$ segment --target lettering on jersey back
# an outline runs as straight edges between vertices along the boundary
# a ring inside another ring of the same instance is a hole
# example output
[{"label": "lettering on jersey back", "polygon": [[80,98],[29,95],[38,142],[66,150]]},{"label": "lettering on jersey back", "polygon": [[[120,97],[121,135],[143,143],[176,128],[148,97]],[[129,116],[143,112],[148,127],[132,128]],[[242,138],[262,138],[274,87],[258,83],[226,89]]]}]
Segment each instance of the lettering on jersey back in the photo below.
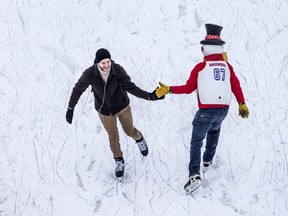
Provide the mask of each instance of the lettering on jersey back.
[{"label": "lettering on jersey back", "polygon": [[216,62],[218,63],[213,62],[215,63],[209,63],[210,68],[211,67],[216,66],[220,67],[218,66],[222,67],[226,67],[226,64],[219,62],[221,63]]}]

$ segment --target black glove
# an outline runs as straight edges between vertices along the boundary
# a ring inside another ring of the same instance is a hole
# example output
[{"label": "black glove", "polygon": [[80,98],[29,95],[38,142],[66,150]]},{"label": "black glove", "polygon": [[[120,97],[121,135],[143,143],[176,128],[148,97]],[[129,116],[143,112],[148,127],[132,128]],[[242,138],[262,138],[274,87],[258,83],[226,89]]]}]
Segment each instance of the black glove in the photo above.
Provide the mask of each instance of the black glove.
[{"label": "black glove", "polygon": [[74,113],[73,109],[69,108],[67,108],[66,117],[66,121],[70,124],[72,123],[73,115],[73,111]]},{"label": "black glove", "polygon": [[158,98],[156,94],[156,89],[160,87],[158,87],[151,93],[149,93],[149,100],[153,101],[157,100],[161,100],[165,98],[165,95],[162,96]]}]

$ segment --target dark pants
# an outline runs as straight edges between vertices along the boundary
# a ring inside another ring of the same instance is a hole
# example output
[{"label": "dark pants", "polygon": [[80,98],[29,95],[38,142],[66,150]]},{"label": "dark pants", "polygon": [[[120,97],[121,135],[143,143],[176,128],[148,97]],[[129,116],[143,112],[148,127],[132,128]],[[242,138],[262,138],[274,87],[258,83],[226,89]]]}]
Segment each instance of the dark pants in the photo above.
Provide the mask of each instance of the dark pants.
[{"label": "dark pants", "polygon": [[196,114],[193,120],[192,125],[193,125],[192,136],[190,144],[190,154],[189,173],[189,177],[196,174],[200,174],[201,152],[201,148],[203,144],[203,140],[207,134],[206,143],[206,147],[205,151],[203,155],[203,161],[208,162],[212,161],[215,154],[218,141],[220,133],[221,125],[222,122],[225,118],[228,112],[228,108],[213,108],[209,109],[199,109]]}]

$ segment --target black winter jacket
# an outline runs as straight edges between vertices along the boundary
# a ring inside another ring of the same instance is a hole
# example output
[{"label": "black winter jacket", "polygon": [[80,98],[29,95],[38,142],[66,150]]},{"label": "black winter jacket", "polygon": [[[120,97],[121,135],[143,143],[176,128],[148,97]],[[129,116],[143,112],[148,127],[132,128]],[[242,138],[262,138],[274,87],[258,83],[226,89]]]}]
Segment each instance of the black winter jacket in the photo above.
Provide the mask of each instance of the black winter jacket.
[{"label": "black winter jacket", "polygon": [[130,101],[127,92],[128,92],[137,97],[147,100],[149,100],[149,93],[141,89],[134,84],[131,80],[129,76],[121,65],[118,64],[111,60],[111,68],[109,76],[106,83],[104,81],[101,76],[96,64],[92,66],[85,70],[74,87],[69,101],[69,107],[74,109],[79,99],[84,91],[91,85],[94,96],[95,109],[102,114],[106,115],[113,114],[113,115],[119,112],[124,108],[128,106]]}]

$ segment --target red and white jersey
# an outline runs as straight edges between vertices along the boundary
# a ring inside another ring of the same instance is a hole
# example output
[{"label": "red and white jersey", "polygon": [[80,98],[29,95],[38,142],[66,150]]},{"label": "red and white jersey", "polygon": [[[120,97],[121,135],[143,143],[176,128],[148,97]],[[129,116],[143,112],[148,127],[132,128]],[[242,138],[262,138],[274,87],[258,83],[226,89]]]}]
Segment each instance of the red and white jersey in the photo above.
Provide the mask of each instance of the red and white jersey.
[{"label": "red and white jersey", "polygon": [[201,104],[214,104],[229,105],[231,101],[232,94],[231,90],[230,75],[230,71],[228,66],[225,61],[210,61],[205,63],[207,64],[200,73],[199,71],[197,82],[197,91],[199,99]]},{"label": "red and white jersey", "polygon": [[224,61],[222,54],[213,54],[204,57],[204,61],[196,65],[191,72],[189,78],[184,85],[175,86],[171,86],[170,88],[173,94],[189,94],[196,90],[197,90],[198,102],[198,108],[215,108],[228,107],[231,101],[232,93],[234,94],[238,103],[243,103],[245,102],[241,86],[239,81],[232,67],[228,62]]}]

